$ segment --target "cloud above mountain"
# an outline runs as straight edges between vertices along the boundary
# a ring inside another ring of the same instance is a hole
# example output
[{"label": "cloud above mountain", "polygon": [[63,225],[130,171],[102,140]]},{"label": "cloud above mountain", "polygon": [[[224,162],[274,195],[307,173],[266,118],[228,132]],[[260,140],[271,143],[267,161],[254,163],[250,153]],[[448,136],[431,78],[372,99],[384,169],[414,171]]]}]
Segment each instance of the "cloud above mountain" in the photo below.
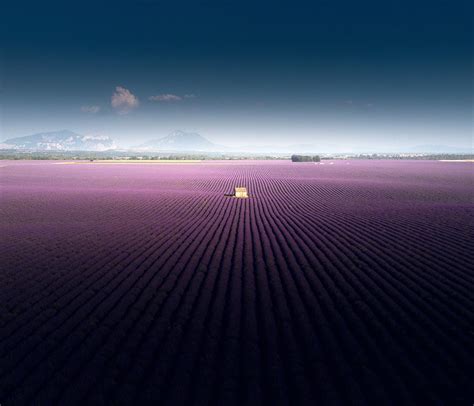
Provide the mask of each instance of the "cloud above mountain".
[{"label": "cloud above mountain", "polygon": [[100,106],[94,105],[85,105],[81,107],[81,112],[86,113],[95,114],[99,112],[100,110]]},{"label": "cloud above mountain", "polygon": [[131,111],[139,106],[139,102],[138,98],[127,89],[121,86],[117,86],[111,98],[111,104],[114,109],[120,114],[127,114]]},{"label": "cloud above mountain", "polygon": [[170,102],[181,101],[182,99],[182,97],[174,94],[161,94],[159,95],[154,95],[149,97],[150,102],[151,101],[166,102]]}]

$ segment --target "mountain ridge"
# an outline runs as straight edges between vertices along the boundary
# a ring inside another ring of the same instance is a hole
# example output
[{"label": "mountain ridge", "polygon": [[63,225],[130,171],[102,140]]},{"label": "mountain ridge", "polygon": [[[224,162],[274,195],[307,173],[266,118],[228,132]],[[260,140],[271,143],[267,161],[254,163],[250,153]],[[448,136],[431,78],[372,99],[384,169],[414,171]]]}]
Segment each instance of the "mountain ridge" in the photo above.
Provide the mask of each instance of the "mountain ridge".
[{"label": "mountain ridge", "polygon": [[188,153],[272,153],[285,154],[298,153],[302,154],[331,153],[350,153],[354,154],[381,153],[439,153],[451,153],[472,154],[472,148],[455,147],[444,145],[427,144],[408,147],[397,147],[389,146],[383,149],[359,146],[351,147],[343,145],[320,143],[321,144],[307,143],[284,145],[255,145],[225,146],[214,143],[198,133],[176,130],[163,137],[152,139],[134,147],[124,148],[117,145],[113,139],[108,136],[102,136],[82,135],[69,130],[58,130],[60,131],[43,132],[25,136],[10,138],[0,143],[0,150],[37,151],[87,151],[96,152],[114,150],[120,150],[134,152],[155,153],[179,152]]},{"label": "mountain ridge", "polygon": [[33,134],[25,136],[10,138],[0,143],[0,149],[28,150],[43,151],[104,151],[118,148],[113,139],[107,136],[103,136],[81,135],[69,130],[58,130],[60,131],[45,132]]}]

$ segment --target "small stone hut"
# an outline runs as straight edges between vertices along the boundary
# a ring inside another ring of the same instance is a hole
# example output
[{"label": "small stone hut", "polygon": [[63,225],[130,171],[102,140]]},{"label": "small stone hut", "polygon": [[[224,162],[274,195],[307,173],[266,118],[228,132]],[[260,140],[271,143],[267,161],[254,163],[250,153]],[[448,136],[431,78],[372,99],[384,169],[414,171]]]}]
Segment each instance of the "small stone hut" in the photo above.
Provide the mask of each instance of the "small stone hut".
[{"label": "small stone hut", "polygon": [[250,197],[248,195],[247,188],[245,187],[235,187],[235,189],[234,196],[238,198],[246,198]]}]

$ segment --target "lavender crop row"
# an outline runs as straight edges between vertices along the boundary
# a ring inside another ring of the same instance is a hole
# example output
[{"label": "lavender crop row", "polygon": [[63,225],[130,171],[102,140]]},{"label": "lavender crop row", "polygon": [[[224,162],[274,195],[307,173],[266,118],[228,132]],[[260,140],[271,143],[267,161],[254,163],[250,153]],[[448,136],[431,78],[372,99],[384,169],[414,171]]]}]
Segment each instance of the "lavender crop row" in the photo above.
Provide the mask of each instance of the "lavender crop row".
[{"label": "lavender crop row", "polygon": [[[339,161],[324,165],[245,161],[178,165],[58,165],[48,162],[35,165],[2,163],[0,178],[1,195],[0,264],[0,402],[7,404],[304,404],[452,404],[472,401],[474,298],[474,269],[472,165],[437,162]],[[251,197],[239,200],[225,196],[236,186],[247,186]]]}]

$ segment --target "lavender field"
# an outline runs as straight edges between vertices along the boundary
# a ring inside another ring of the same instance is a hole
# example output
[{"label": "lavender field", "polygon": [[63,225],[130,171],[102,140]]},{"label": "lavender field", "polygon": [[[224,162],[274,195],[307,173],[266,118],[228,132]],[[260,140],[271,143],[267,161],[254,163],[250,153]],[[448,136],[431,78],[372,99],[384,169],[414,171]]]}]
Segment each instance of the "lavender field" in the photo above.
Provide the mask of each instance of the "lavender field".
[{"label": "lavender field", "polygon": [[[0,250],[0,402],[2,406],[30,404],[41,405],[145,404],[166,405],[365,405],[470,405],[474,400],[474,313],[473,164],[427,161],[337,161],[321,164],[272,161],[244,161],[173,164],[63,164],[55,162],[1,161],[0,166]],[[229,197],[235,186],[247,186],[250,197],[246,200]]]}]

